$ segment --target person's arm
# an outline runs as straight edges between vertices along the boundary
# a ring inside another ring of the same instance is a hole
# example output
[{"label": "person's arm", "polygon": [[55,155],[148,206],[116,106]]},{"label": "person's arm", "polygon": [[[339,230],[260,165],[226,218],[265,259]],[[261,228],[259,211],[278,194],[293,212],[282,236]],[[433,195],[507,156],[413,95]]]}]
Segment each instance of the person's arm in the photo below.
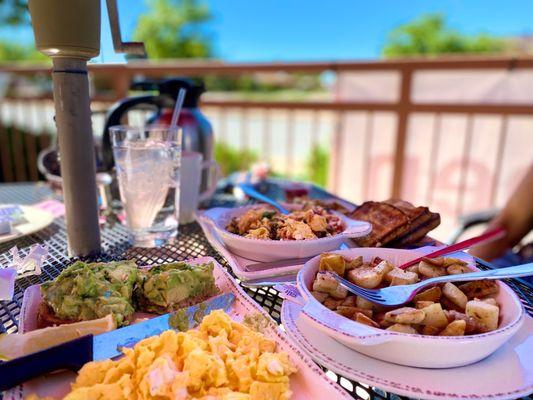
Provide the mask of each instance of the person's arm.
[{"label": "person's arm", "polygon": [[503,210],[491,221],[487,230],[498,227],[502,227],[506,229],[507,233],[504,237],[493,242],[473,248],[470,252],[473,255],[483,259],[490,260],[500,256],[520,242],[522,238],[528,234],[533,228],[533,164],[511,196]]}]

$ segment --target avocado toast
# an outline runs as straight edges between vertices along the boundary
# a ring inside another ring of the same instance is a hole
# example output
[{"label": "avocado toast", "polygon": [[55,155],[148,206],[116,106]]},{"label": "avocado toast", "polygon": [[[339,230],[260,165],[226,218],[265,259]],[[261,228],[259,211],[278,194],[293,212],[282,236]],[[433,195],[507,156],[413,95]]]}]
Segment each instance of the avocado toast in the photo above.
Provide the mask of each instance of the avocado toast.
[{"label": "avocado toast", "polygon": [[43,327],[65,323],[69,323],[100,318],[112,313],[118,327],[129,324],[135,310],[132,303],[132,293],[137,279],[138,269],[134,261],[124,261],[105,263],[86,263],[78,261],[68,267],[54,280],[41,284],[41,293],[43,301],[39,309],[38,318],[38,326]]},{"label": "avocado toast", "polygon": [[101,318],[107,315],[112,314],[117,327],[127,325],[133,320],[135,311],[161,314],[199,303],[218,293],[213,274],[214,263],[193,265],[182,262],[157,265],[150,268],[138,268],[134,260],[103,263],[88,263],[77,261],[62,271],[60,275],[52,281],[43,283],[40,288],[42,298],[37,317],[37,324],[39,328]]},{"label": "avocado toast", "polygon": [[210,263],[192,265],[181,262],[153,266],[147,270],[140,270],[137,279],[137,284],[134,291],[134,297],[138,311],[161,314],[176,310],[196,304],[209,298],[218,293],[213,274],[214,264]]}]

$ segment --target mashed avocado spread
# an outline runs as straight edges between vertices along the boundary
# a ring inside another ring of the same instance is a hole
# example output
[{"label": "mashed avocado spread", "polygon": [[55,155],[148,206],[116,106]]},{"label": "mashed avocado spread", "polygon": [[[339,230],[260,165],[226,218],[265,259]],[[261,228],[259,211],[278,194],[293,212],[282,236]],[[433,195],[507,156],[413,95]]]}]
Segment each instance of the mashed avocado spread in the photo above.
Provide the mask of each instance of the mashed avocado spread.
[{"label": "mashed avocado spread", "polygon": [[168,312],[178,308],[185,307],[203,300],[217,293],[217,289],[213,275],[213,264],[209,263],[196,265],[192,265],[181,262],[179,263],[173,263],[157,265],[146,271],[139,272],[137,289],[135,295],[141,309],[147,312]]},{"label": "mashed avocado spread", "polygon": [[79,261],[66,268],[55,280],[41,284],[41,293],[43,298],[59,318],[78,321],[96,319],[112,314],[118,326],[127,325],[134,311],[132,300],[133,287],[137,279],[138,270],[134,261],[124,261],[105,263],[86,263]]}]

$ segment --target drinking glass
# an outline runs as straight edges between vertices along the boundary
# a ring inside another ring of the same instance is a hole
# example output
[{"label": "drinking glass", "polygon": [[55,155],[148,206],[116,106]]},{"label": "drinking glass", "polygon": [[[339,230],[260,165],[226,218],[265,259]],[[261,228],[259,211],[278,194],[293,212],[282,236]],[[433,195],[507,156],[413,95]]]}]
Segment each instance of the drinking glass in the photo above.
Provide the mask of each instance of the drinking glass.
[{"label": "drinking glass", "polygon": [[162,126],[143,127],[115,126],[110,127],[110,131],[121,199],[125,212],[126,222],[132,236],[134,246],[145,247],[161,246],[176,236],[178,227],[179,203],[179,180],[181,149],[181,129]]}]

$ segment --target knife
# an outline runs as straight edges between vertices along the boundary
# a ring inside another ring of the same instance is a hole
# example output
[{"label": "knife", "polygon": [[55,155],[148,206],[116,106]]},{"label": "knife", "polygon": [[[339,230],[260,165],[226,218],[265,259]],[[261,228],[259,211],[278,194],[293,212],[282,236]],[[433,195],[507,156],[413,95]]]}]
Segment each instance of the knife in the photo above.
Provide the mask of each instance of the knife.
[{"label": "knife", "polygon": [[451,245],[446,246],[435,251],[407,262],[399,266],[400,269],[405,269],[412,265],[416,264],[422,261],[426,258],[434,258],[456,252],[479,245],[482,243],[488,243],[500,238],[508,233],[502,228],[496,228],[478,236],[471,238],[465,240]]},{"label": "knife", "polygon": [[302,265],[316,256],[310,256],[312,257],[299,258],[287,259],[275,261],[267,262],[261,262],[244,265],[243,269],[248,272],[260,271],[275,268],[279,268],[284,267]]},{"label": "knife", "polygon": [[273,286],[278,284],[287,283],[292,283],[296,282],[297,274],[289,274],[285,275],[270,277],[259,278],[245,281],[241,281],[241,285],[247,287],[253,288],[260,287]]},{"label": "knife", "polygon": [[[0,391],[4,391],[35,377],[51,372],[64,369],[78,371],[85,363],[116,357],[123,353],[119,350],[124,347],[131,347],[139,341],[147,337],[157,335],[168,329],[174,329],[170,322],[171,316],[177,313],[170,313],[138,323],[94,336],[87,335],[71,341],[2,363],[0,363]],[[210,312],[218,309],[229,310],[235,298],[233,294],[229,293],[217,296],[204,302],[190,307],[184,310],[188,320],[188,329],[192,328],[197,325],[195,314],[199,311],[206,315]],[[181,317],[182,311],[178,311]]]}]

